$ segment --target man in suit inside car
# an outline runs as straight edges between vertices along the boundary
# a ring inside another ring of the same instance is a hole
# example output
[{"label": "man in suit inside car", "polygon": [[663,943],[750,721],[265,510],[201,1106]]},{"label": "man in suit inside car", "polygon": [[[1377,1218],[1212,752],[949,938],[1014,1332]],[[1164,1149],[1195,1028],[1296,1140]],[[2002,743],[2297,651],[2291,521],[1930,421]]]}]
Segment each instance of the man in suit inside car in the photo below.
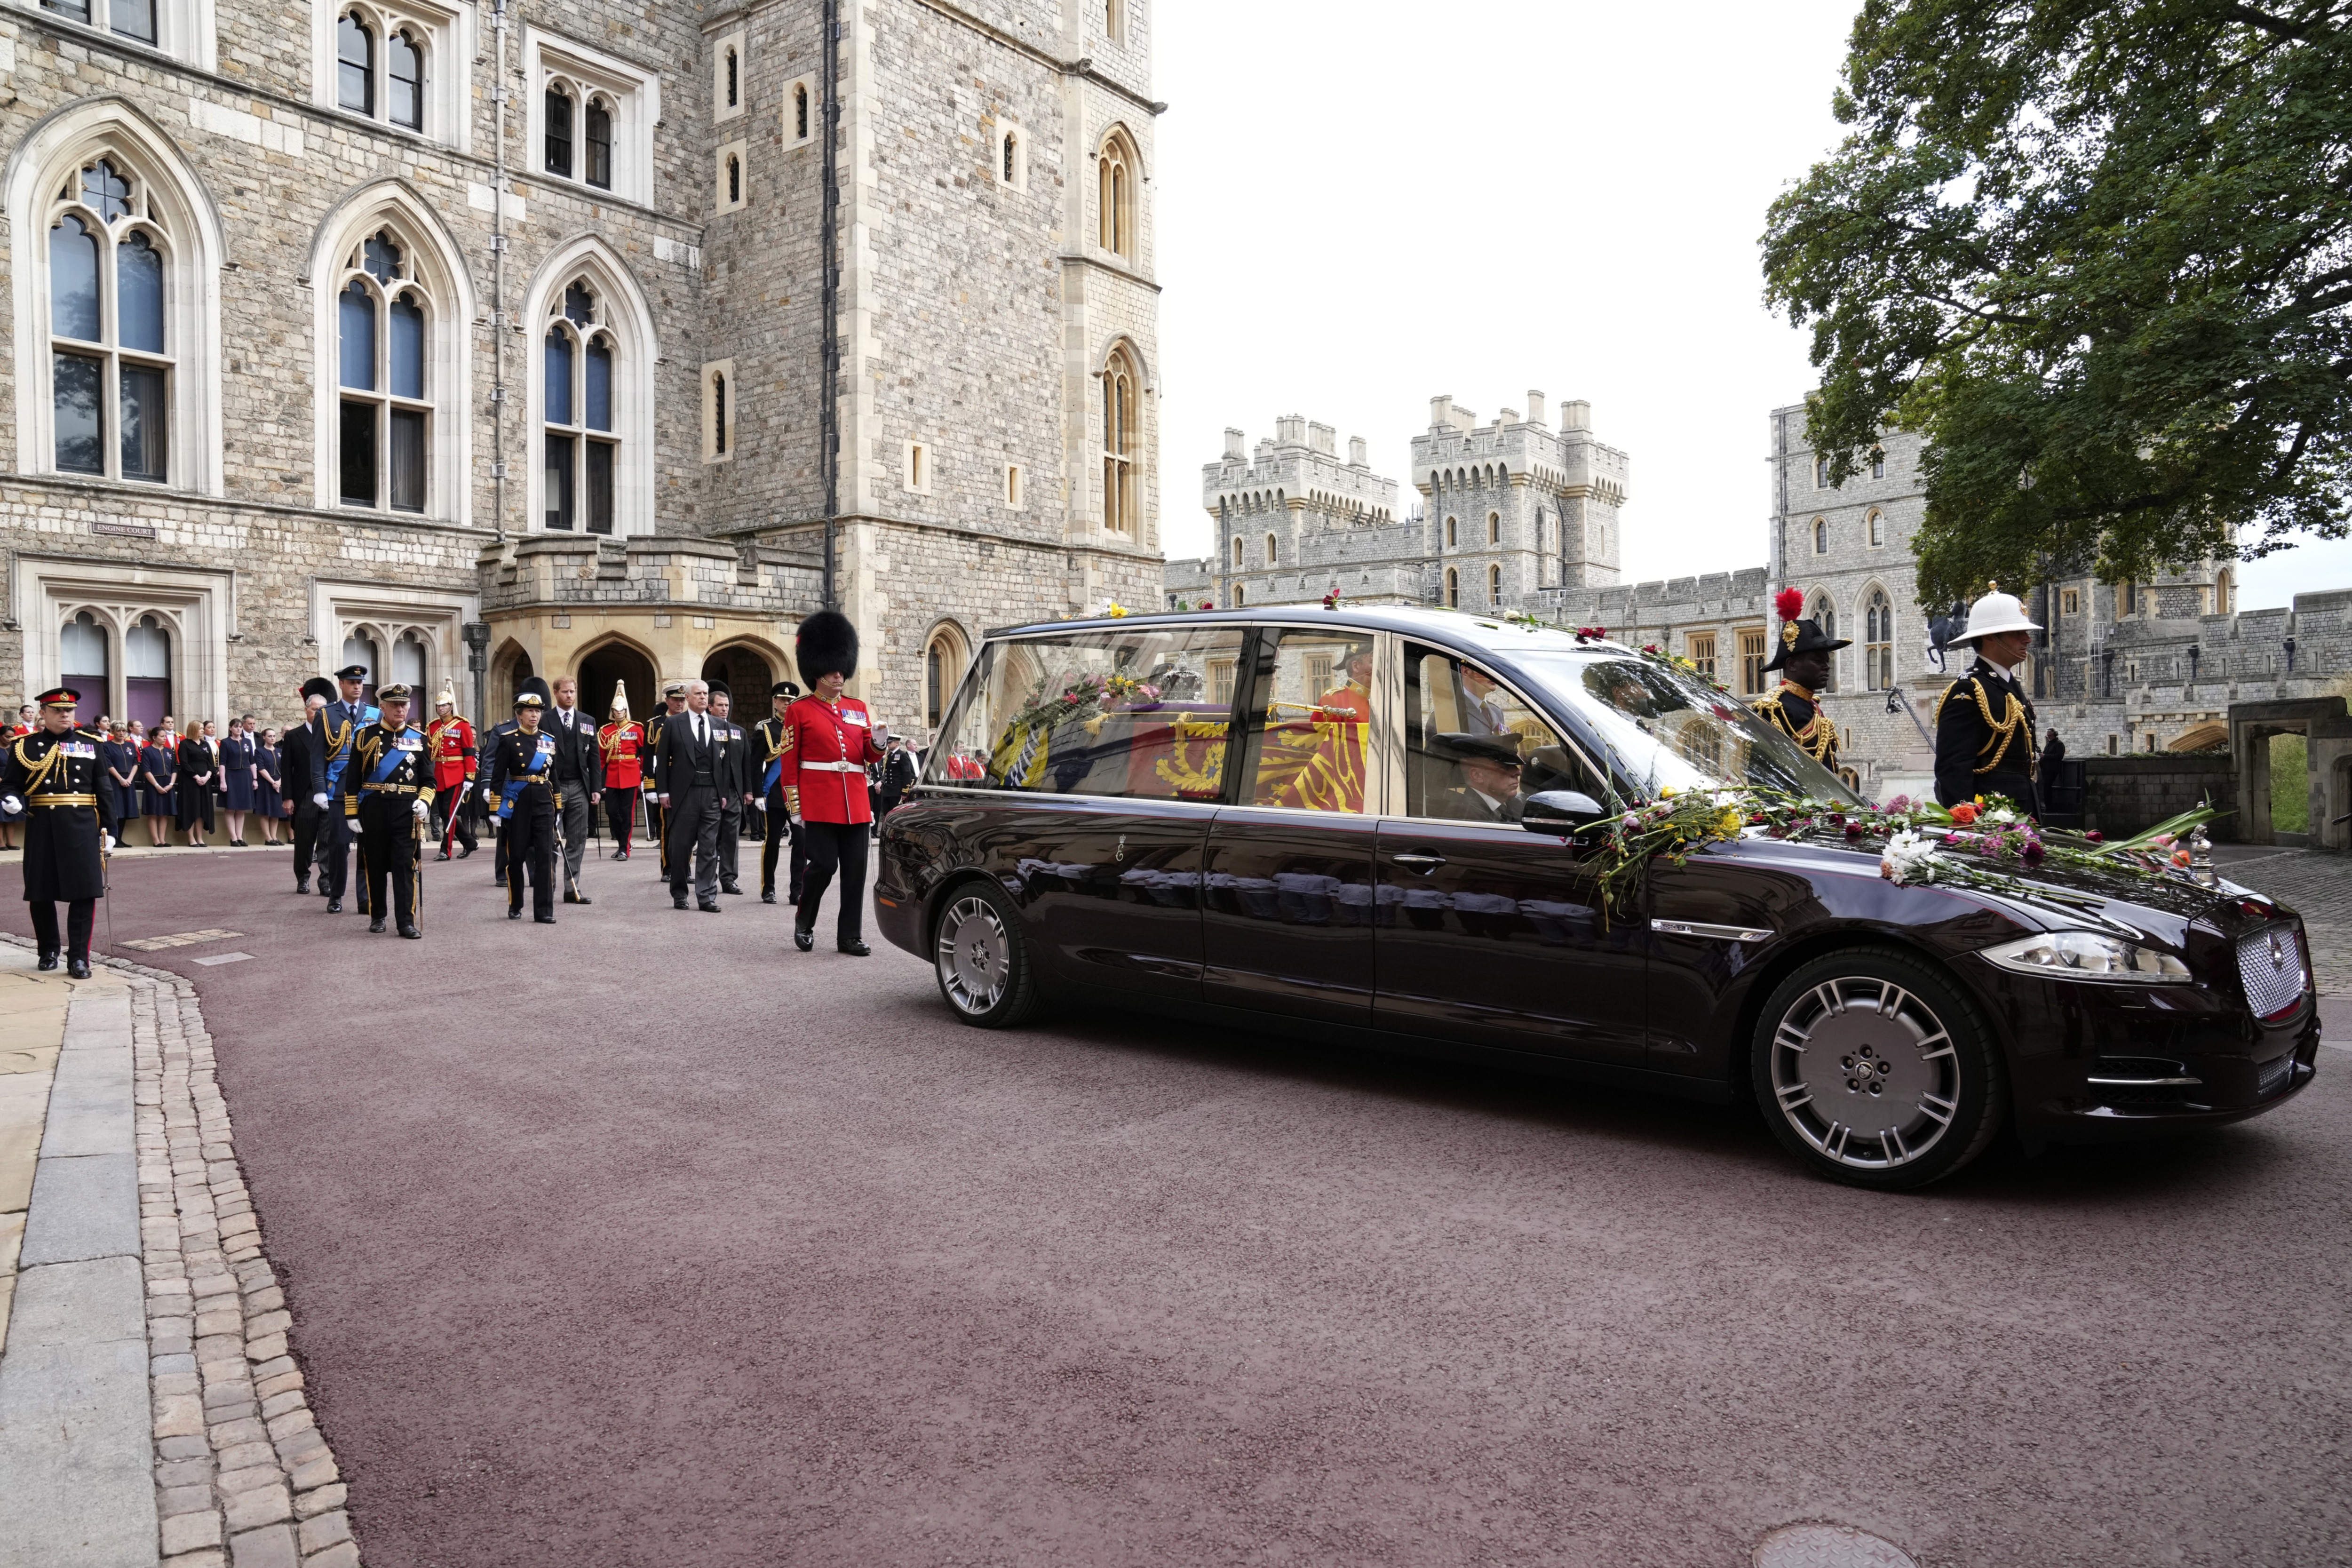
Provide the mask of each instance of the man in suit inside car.
[{"label": "man in suit inside car", "polygon": [[1438,738],[1456,760],[1464,783],[1445,791],[1431,802],[1431,816],[1469,822],[1515,824],[1520,821],[1523,807],[1519,793],[1522,764],[1518,751],[1518,736],[1507,731],[1500,733],[1444,733]]}]

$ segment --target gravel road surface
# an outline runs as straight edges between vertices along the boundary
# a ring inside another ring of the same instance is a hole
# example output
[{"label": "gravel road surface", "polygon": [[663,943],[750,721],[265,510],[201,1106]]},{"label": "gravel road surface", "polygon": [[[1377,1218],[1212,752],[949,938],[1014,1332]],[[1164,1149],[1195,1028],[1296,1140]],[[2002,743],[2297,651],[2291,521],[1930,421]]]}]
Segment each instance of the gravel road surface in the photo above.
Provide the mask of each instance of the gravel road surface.
[{"label": "gravel road surface", "polygon": [[[2121,1153],[2000,1154],[1920,1196],[1870,1196],[1801,1175],[1747,1114],[1383,1060],[1131,1016],[1092,1016],[992,1036],[950,1022],[923,963],[887,949],[866,961],[789,951],[788,908],[729,898],[722,917],[673,912],[647,862],[590,867],[594,903],[551,929],[507,921],[484,855],[428,869],[427,939],[407,943],[293,894],[283,852],[119,859],[113,941],[223,929],[237,934],[135,954],[195,980],[319,1421],[341,1459],[370,1568],[835,1564],[1593,1564],[1735,1568],[1775,1525],[1834,1520],[1898,1542],[1924,1566],[2321,1563],[2352,1560],[2347,1281],[2352,1271],[2352,1056],[2326,1049],[2315,1086],[2280,1113],[2224,1131]],[[0,875],[0,925],[28,931],[13,868]]]}]

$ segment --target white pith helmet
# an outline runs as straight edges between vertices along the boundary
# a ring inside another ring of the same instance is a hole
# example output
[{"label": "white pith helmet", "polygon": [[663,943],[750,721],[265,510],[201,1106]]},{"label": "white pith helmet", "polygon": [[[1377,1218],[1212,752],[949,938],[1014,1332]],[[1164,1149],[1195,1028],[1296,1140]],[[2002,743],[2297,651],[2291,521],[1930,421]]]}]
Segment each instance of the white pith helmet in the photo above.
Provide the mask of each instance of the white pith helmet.
[{"label": "white pith helmet", "polygon": [[1997,582],[1989,584],[1989,592],[1970,605],[1966,629],[1956,641],[1971,644],[1987,636],[2013,631],[2037,631],[2042,628],[2028,617],[2021,601],[2015,595],[2000,592]]}]

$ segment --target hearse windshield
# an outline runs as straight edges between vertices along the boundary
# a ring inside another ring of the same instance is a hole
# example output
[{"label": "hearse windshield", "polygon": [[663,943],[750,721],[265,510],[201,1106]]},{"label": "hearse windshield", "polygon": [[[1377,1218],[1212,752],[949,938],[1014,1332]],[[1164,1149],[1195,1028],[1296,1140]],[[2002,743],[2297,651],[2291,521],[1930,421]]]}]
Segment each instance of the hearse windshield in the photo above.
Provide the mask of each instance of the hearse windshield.
[{"label": "hearse windshield", "polygon": [[1514,650],[1516,659],[1557,701],[1583,719],[1608,753],[1610,770],[1642,799],[1655,799],[1663,788],[1756,787],[1849,804],[1860,797],[1784,734],[1763,722],[1735,699],[1701,679],[1662,662],[1630,655],[1580,655]]}]

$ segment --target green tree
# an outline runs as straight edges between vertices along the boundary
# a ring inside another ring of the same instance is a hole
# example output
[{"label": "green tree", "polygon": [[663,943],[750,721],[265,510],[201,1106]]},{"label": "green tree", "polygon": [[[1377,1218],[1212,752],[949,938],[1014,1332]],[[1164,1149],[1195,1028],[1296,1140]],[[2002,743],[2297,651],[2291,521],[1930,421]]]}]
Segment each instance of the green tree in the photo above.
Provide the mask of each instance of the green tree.
[{"label": "green tree", "polygon": [[1762,243],[1768,302],[1812,331],[1811,359],[1822,373],[1807,430],[1842,481],[1884,425],[1926,437],[1926,521],[1917,541],[1921,600],[1946,603],[1998,578],[2016,588],[2061,570],[2140,578],[2210,555],[2249,555],[2347,532],[2352,421],[2352,2],[2248,5],[2206,0],[1866,0],[1853,27],[1837,116],[1853,129],[1834,154],[1774,203]]}]

